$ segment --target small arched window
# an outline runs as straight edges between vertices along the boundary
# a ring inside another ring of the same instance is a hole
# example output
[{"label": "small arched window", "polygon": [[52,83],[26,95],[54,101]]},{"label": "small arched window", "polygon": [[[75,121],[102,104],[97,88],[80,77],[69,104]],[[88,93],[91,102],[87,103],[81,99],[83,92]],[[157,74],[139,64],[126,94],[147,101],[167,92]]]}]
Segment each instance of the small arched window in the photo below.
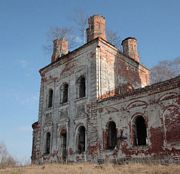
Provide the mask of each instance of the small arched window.
[{"label": "small arched window", "polygon": [[48,108],[52,107],[53,101],[53,90],[51,89],[49,89],[48,98]]},{"label": "small arched window", "polygon": [[82,98],[86,96],[86,83],[85,78],[86,77],[82,76],[78,79],[78,97],[81,98]]},{"label": "small arched window", "polygon": [[49,131],[46,135],[46,140],[45,153],[48,154],[50,153],[50,143],[51,135]]},{"label": "small arched window", "polygon": [[64,83],[61,87],[60,91],[61,89],[61,103],[65,103],[68,102],[68,91],[69,85],[66,83]]},{"label": "small arched window", "polygon": [[133,133],[134,135],[133,140],[133,144],[137,146],[146,145],[147,132],[146,127],[145,121],[143,117],[142,116],[138,116],[135,120],[134,124]]},{"label": "small arched window", "polygon": [[77,149],[79,154],[83,153],[85,150],[85,127],[84,126],[80,126],[78,130],[77,139],[78,140],[77,143]]},{"label": "small arched window", "polygon": [[107,141],[107,149],[111,150],[114,149],[117,144],[117,133],[116,124],[112,121],[111,120],[108,124],[108,130],[107,134],[108,132]]}]

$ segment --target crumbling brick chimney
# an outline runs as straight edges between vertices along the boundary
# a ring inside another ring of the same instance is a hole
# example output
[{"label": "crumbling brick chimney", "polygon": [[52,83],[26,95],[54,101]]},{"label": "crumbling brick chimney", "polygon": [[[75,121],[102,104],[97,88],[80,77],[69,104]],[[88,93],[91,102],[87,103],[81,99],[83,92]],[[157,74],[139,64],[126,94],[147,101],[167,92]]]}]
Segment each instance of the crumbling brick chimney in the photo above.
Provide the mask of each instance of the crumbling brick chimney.
[{"label": "crumbling brick chimney", "polygon": [[91,16],[88,20],[89,28],[88,27],[86,31],[87,33],[87,42],[88,42],[98,37],[100,37],[105,40],[106,40],[105,27],[105,17],[97,15],[93,15],[95,16]]},{"label": "crumbling brick chimney", "polygon": [[140,58],[139,58],[137,46],[137,42],[136,38],[132,37],[129,37],[125,39],[122,41],[123,51],[123,53],[128,56],[135,60],[135,61],[140,62]]},{"label": "crumbling brick chimney", "polygon": [[68,53],[68,41],[64,39],[57,39],[53,41],[53,53],[51,58],[51,62],[55,62],[58,58]]}]

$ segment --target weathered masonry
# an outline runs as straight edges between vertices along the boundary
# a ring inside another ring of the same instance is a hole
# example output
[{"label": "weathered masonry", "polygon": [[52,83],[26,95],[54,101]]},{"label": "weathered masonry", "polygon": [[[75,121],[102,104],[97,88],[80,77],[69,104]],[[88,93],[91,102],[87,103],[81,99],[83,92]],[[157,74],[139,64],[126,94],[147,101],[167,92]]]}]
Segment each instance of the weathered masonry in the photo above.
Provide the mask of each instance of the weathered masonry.
[{"label": "weathered masonry", "polygon": [[54,48],[50,64],[40,70],[41,80],[38,121],[32,125],[33,129],[32,163],[75,161],[93,161],[104,160],[106,161],[139,158],[157,158],[164,159],[169,158],[173,159],[180,158],[180,76],[157,84],[149,85],[149,70],[140,63],[140,59],[137,48],[137,40],[133,37],[128,37],[122,41],[122,51],[118,49],[106,40],[105,27],[105,18],[101,16],[96,15],[90,17],[88,21],[89,27],[87,30],[87,43],[73,51],[69,52],[68,47],[68,41],[64,39],[54,40]]}]

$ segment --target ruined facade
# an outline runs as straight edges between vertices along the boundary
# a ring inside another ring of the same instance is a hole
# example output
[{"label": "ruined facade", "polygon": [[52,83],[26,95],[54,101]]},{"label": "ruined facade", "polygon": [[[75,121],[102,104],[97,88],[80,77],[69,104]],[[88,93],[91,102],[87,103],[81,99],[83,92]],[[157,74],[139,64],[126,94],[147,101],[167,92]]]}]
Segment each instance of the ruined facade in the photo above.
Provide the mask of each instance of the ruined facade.
[{"label": "ruined facade", "polygon": [[118,49],[106,40],[105,27],[105,17],[95,15],[88,19],[89,27],[87,30],[87,43],[73,51],[68,52],[68,42],[64,39],[54,40],[54,48],[50,64],[40,70],[41,80],[38,121],[32,125],[33,133],[32,163],[74,161],[92,161],[105,160],[109,161],[114,160],[141,158],[170,158],[180,157],[180,76],[157,84],[149,85],[149,70],[140,63],[140,59],[137,48],[137,40],[133,37],[128,37],[122,41],[122,51]]}]

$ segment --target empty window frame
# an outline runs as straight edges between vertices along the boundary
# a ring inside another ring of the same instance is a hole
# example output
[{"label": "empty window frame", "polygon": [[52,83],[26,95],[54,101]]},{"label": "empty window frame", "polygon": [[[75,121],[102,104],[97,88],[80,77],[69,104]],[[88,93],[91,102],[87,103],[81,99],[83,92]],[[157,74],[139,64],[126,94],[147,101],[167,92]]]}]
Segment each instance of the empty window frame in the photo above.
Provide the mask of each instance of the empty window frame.
[{"label": "empty window frame", "polygon": [[61,89],[61,103],[65,103],[68,102],[68,95],[69,85],[66,83],[64,83],[61,87],[60,91]]},{"label": "empty window frame", "polygon": [[82,98],[86,96],[86,81],[84,76],[80,76],[82,77],[79,77],[77,84],[78,84],[78,98]]},{"label": "empty window frame", "polygon": [[137,116],[134,122],[133,133],[133,145],[138,146],[146,145],[147,144],[146,140],[147,136],[147,130],[145,120],[142,116],[138,116],[138,118]]},{"label": "empty window frame", "polygon": [[117,130],[115,122],[111,121],[108,123],[107,138],[107,149],[111,150],[114,149],[117,144]]},{"label": "empty window frame", "polygon": [[48,108],[51,108],[53,104],[53,90],[51,89],[49,89],[48,96]]}]

